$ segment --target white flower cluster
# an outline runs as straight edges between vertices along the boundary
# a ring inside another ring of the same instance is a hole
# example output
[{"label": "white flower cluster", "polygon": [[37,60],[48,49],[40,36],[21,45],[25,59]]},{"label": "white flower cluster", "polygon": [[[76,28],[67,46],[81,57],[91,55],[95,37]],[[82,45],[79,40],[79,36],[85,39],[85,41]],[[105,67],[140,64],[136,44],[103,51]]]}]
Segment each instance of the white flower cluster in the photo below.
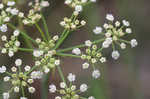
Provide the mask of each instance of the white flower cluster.
[{"label": "white flower cluster", "polygon": [[19,30],[15,30],[13,33],[13,34],[10,38],[10,40],[8,40],[6,35],[3,35],[1,38],[2,41],[5,42],[4,46],[1,51],[1,53],[5,54],[8,53],[9,57],[15,56],[14,55],[14,53],[18,51],[18,49],[20,46],[20,41],[18,39],[19,34],[20,34]]},{"label": "white flower cluster", "polygon": [[119,58],[120,54],[119,53],[115,48],[115,45],[119,45],[121,49],[126,49],[127,44],[130,44],[132,48],[133,47],[136,47],[138,45],[138,41],[137,43],[136,39],[133,39],[130,41],[125,40],[122,38],[128,34],[131,34],[132,33],[132,29],[128,26],[130,26],[130,23],[128,21],[124,20],[121,22],[117,21],[116,22],[114,16],[112,14],[108,14],[107,13],[106,18],[109,22],[110,23],[105,23],[103,26],[103,28],[99,26],[98,26],[92,31],[96,34],[101,34],[105,36],[104,38],[105,38],[104,42],[102,44],[102,48],[108,48],[112,45],[113,50],[112,54],[112,58],[116,59],[115,60]]},{"label": "white flower cluster", "polygon": [[43,1],[39,0],[35,0],[34,4],[33,2],[29,2],[29,4],[28,4],[31,8],[29,11],[27,16],[25,16],[23,12],[21,12],[19,13],[19,17],[22,18],[23,22],[25,25],[29,25],[37,23],[41,18],[42,17],[40,13],[40,12],[42,9],[43,8],[48,7],[49,6],[49,2],[47,1],[41,0]]},{"label": "white flower cluster", "polygon": [[38,42],[39,48],[38,50],[34,50],[33,53],[33,57],[34,55],[36,62],[35,60],[35,65],[38,66],[39,66],[40,71],[45,73],[49,73],[51,69],[53,69],[60,64],[60,60],[55,58],[54,56],[56,53],[55,49],[54,51],[53,48],[54,46],[55,48],[55,43],[58,39],[58,36],[57,35],[53,37],[51,41],[50,39],[48,43],[43,41],[40,40],[42,39],[37,38],[39,39],[36,39],[37,44]]},{"label": "white flower cluster", "polygon": [[8,1],[7,4],[0,3],[0,31],[3,32],[7,32],[8,30],[6,23],[10,21],[10,20],[13,16],[18,15],[19,10],[16,8],[15,7],[15,2],[13,1]]},{"label": "white flower cluster", "polygon": [[97,45],[92,45],[92,41],[91,43],[88,39],[88,43],[89,43],[88,45],[86,40],[85,43],[85,45],[88,46],[88,47],[85,52],[87,53],[81,55],[81,59],[89,61],[87,62],[89,63],[85,62],[82,66],[83,66],[83,69],[87,69],[89,66],[89,64],[94,64],[99,62],[103,63],[106,62],[106,58],[102,56],[102,52],[101,54],[102,49],[98,49]]},{"label": "white flower cluster", "polygon": [[[61,82],[60,84],[60,88],[62,89],[57,89],[55,85],[53,84],[49,85],[49,89],[50,93],[54,93],[57,92],[61,95],[60,96],[56,96],[55,99],[80,99],[81,95],[80,97],[80,93],[86,92],[88,88],[87,84],[81,84],[79,89],[77,89],[77,86],[73,84],[73,81],[75,81],[75,77],[77,76],[73,75],[75,74],[69,73],[68,78],[67,76],[69,83],[69,87],[65,82]],[[91,96],[87,99],[96,99],[92,96]]]},{"label": "white flower cluster", "polygon": [[76,12],[81,12],[83,10],[83,6],[87,4],[88,3],[92,2],[96,2],[96,0],[65,0],[65,4],[71,7],[72,8],[74,8]]},{"label": "white flower cluster", "polygon": [[71,30],[78,29],[80,27],[84,26],[85,24],[86,26],[86,21],[83,20],[81,21],[75,18],[77,15],[78,17],[78,13],[74,13],[74,18],[69,18],[65,17],[63,21],[60,22],[60,25],[65,28],[68,29],[73,29]]},{"label": "white flower cluster", "polygon": [[[17,66],[13,66],[11,69],[11,74],[10,72],[6,72],[6,66],[4,66],[0,67],[0,73],[5,73],[5,71],[7,75],[5,77],[4,75],[3,81],[6,82],[11,83],[12,87],[8,92],[4,92],[3,95],[3,99],[9,99],[9,93],[13,92],[18,93],[21,91],[21,88],[26,88],[27,86],[29,93],[33,93],[35,92],[35,88],[30,85],[34,82],[34,81],[32,77],[29,75],[29,71],[31,70],[31,67],[27,65],[26,67],[25,65],[24,69],[20,68],[22,67],[22,60],[20,59],[16,59],[15,64]],[[25,97],[21,97],[21,99],[28,99]]]},{"label": "white flower cluster", "polygon": [[8,1],[7,4],[1,3],[0,4],[0,13],[1,11],[0,16],[0,24],[2,24],[6,22],[9,22],[11,17],[18,14],[19,10],[15,7],[15,2],[13,1]]}]

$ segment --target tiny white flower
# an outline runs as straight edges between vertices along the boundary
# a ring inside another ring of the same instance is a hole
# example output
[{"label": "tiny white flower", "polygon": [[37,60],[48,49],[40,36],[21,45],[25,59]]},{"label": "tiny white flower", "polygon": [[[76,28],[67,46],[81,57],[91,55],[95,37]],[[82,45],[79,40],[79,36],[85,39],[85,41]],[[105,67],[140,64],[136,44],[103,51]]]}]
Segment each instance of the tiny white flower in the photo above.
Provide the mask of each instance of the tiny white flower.
[{"label": "tiny white flower", "polygon": [[75,16],[79,15],[79,12],[78,11],[74,11],[73,13]]},{"label": "tiny white flower", "polygon": [[126,48],[126,44],[125,43],[121,43],[120,45],[121,49],[125,49]]},{"label": "tiny white flower", "polygon": [[86,46],[90,47],[92,44],[93,43],[89,40],[86,40],[85,43]]},{"label": "tiny white flower", "polygon": [[111,14],[107,14],[106,17],[106,19],[110,21],[114,21],[114,16]]},{"label": "tiny white flower", "polygon": [[0,31],[3,32],[7,32],[7,25],[6,24],[2,24],[0,27]]},{"label": "tiny white flower", "polygon": [[92,2],[96,2],[96,0],[89,0]]},{"label": "tiny white flower", "polygon": [[9,7],[5,9],[7,10],[5,11],[10,12],[11,11],[11,7]]},{"label": "tiny white flower", "polygon": [[20,99],[28,99],[25,97],[20,97]]},{"label": "tiny white flower", "polygon": [[1,68],[0,66],[0,73],[5,73],[6,71],[6,66],[2,66]]},{"label": "tiny white flower", "polygon": [[41,57],[39,56],[43,55],[44,52],[40,50],[34,50],[33,52],[33,56],[37,57]]},{"label": "tiny white flower", "polygon": [[97,26],[93,31],[95,34],[100,34],[102,32],[102,28]]},{"label": "tiny white flower", "polygon": [[31,68],[31,67],[27,65],[27,66],[24,67],[25,71],[29,71]]},{"label": "tiny white flower", "polygon": [[14,52],[10,50],[9,49],[8,56],[10,57],[14,56]]},{"label": "tiny white flower", "polygon": [[75,7],[75,11],[81,12],[83,9],[82,5],[76,5]]},{"label": "tiny white flower", "polygon": [[86,21],[82,20],[81,23],[82,26],[86,25]]},{"label": "tiny white flower", "polygon": [[19,91],[19,87],[15,87],[14,90],[14,92],[18,93]]},{"label": "tiny white flower", "polygon": [[60,24],[61,26],[65,26],[66,24],[66,22],[65,21],[61,21]]},{"label": "tiny white flower", "polygon": [[22,60],[20,59],[16,59],[15,63],[17,67],[18,66],[21,66],[22,64]]},{"label": "tiny white flower", "polygon": [[4,20],[4,22],[9,22],[10,21],[10,17],[5,17]]},{"label": "tiny white flower", "polygon": [[112,34],[108,32],[106,33],[105,34],[106,38],[110,38]]},{"label": "tiny white flower", "polygon": [[119,27],[120,26],[120,22],[118,21],[116,21],[115,24],[116,27]]},{"label": "tiny white flower", "polygon": [[30,93],[34,93],[35,92],[35,88],[33,87],[29,87],[28,90]]},{"label": "tiny white flower", "polygon": [[101,75],[99,70],[94,70],[92,73],[92,77],[96,79],[100,77],[100,75]]},{"label": "tiny white flower", "polygon": [[76,86],[74,85],[72,85],[71,88],[72,91],[76,90]]},{"label": "tiny white flower", "polygon": [[15,46],[19,47],[20,46],[20,42],[19,41],[15,41]]},{"label": "tiny white flower", "polygon": [[82,84],[80,87],[80,91],[83,92],[87,91],[88,87],[87,84]]},{"label": "tiny white flower", "polygon": [[38,66],[42,63],[39,61],[35,61],[35,65]]},{"label": "tiny white flower", "polygon": [[9,93],[5,92],[3,94],[3,99],[9,99],[10,96]]},{"label": "tiny white flower", "polygon": [[111,45],[106,41],[105,40],[102,44],[102,45],[103,48],[107,48]]},{"label": "tiny white flower", "polygon": [[49,90],[51,93],[55,93],[56,91],[56,86],[54,84],[50,84],[52,85],[49,85]]},{"label": "tiny white flower", "polygon": [[10,10],[12,11],[10,11],[12,15],[17,15],[19,11],[18,9],[14,8],[12,9]]},{"label": "tiny white flower", "polygon": [[83,70],[84,69],[88,69],[89,67],[89,63],[85,63],[83,64],[82,65]]},{"label": "tiny white flower", "polygon": [[28,79],[28,81],[27,82],[31,84],[35,81],[32,79]]},{"label": "tiny white flower", "polygon": [[46,73],[50,72],[50,69],[46,67],[44,69],[45,74]]},{"label": "tiny white flower", "polygon": [[49,6],[49,2],[47,1],[42,1],[40,5],[43,7],[48,7]]},{"label": "tiny white flower", "polygon": [[132,39],[130,42],[132,48],[137,46],[138,44],[138,43],[136,39]]},{"label": "tiny white flower", "polygon": [[21,19],[22,18],[24,17],[24,13],[23,12],[19,12],[18,15]]},{"label": "tiny white flower", "polygon": [[34,79],[41,79],[43,74],[43,72],[39,71],[33,71],[31,74],[31,78]]},{"label": "tiny white flower", "polygon": [[74,48],[72,51],[73,54],[80,55],[81,54],[81,50],[78,48]]},{"label": "tiny white flower", "polygon": [[126,30],[126,34],[127,33],[131,34],[132,33],[132,29],[131,28],[127,28]]},{"label": "tiny white flower", "polygon": [[56,96],[55,99],[63,99],[59,96]]},{"label": "tiny white flower", "polygon": [[8,1],[7,4],[7,6],[14,6],[15,4],[15,2],[13,1]]},{"label": "tiny white flower", "polygon": [[128,21],[124,20],[122,21],[123,23],[123,25],[128,27],[129,25],[130,27],[130,23]]},{"label": "tiny white flower", "polygon": [[96,99],[92,96],[91,96],[89,97],[87,98],[89,99]]},{"label": "tiny white flower", "polygon": [[60,65],[60,60],[55,60],[55,65],[58,65],[56,66]]},{"label": "tiny white flower", "polygon": [[7,41],[7,39],[6,35],[4,35],[1,37],[2,41]]},{"label": "tiny white flower", "polygon": [[6,76],[3,78],[4,82],[8,82],[10,79],[10,77],[8,76]]},{"label": "tiny white flower", "polygon": [[110,28],[108,27],[110,26],[106,23],[102,26],[106,29]]},{"label": "tiny white flower", "polygon": [[0,7],[1,10],[2,8],[3,10],[4,6],[1,2]]},{"label": "tiny white flower", "polygon": [[68,5],[71,4],[72,0],[66,0],[65,3],[66,4]]},{"label": "tiny white flower", "polygon": [[11,70],[12,72],[16,72],[17,70],[17,68],[16,67],[12,67]]},{"label": "tiny white flower", "polygon": [[69,73],[69,75],[67,77],[70,82],[74,82],[76,78],[76,75],[75,75],[71,73]]},{"label": "tiny white flower", "polygon": [[81,0],[82,3],[86,3],[88,1],[86,0]]},{"label": "tiny white flower", "polygon": [[94,58],[92,58],[91,61],[93,64],[97,62],[98,61]]},{"label": "tiny white flower", "polygon": [[120,57],[120,53],[117,51],[113,51],[112,54],[112,58],[116,60]]},{"label": "tiny white flower", "polygon": [[60,85],[61,88],[65,88],[66,87],[66,83],[65,82],[61,82]]},{"label": "tiny white flower", "polygon": [[7,51],[7,49],[6,48],[2,48],[1,53],[5,54]]},{"label": "tiny white flower", "polygon": [[19,30],[15,30],[13,33],[14,36],[19,36],[20,32]]},{"label": "tiny white flower", "polygon": [[105,57],[101,57],[100,60],[101,64],[102,63],[106,62],[106,58]]}]

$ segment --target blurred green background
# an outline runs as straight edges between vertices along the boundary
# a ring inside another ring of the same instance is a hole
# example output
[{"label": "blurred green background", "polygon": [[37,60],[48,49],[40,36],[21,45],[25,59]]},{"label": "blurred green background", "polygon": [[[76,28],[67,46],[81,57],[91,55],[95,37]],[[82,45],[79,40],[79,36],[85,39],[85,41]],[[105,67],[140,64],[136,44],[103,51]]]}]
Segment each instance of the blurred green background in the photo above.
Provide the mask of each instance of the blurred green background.
[{"label": "blurred green background", "polygon": [[[133,38],[137,38],[139,43],[138,47],[133,49],[129,48],[121,52],[121,57],[119,60],[115,61],[110,58],[108,62],[104,65],[99,64],[101,65],[97,66],[101,69],[102,76],[100,80],[93,80],[91,77],[91,70],[87,70],[85,71],[81,70],[82,61],[78,59],[68,58],[64,58],[63,66],[63,70],[66,76],[70,71],[78,75],[78,83],[84,83],[88,82],[89,86],[90,86],[88,95],[94,95],[96,99],[150,99],[150,60],[150,45],[149,47],[150,41],[149,37],[150,35],[150,0],[97,0],[97,3],[96,3],[84,8],[84,10],[80,18],[86,20],[88,24],[84,27],[77,31],[72,33],[64,43],[63,48],[83,43],[85,40],[90,39],[95,40],[93,39],[99,38],[93,35],[92,30],[95,26],[102,26],[105,21],[105,15],[108,13],[112,13],[118,20],[127,19],[130,21],[133,32],[132,36],[129,37],[129,39]],[[50,32],[54,34],[60,34],[64,29],[58,24],[63,18],[67,16],[71,16],[72,10],[64,4],[64,0],[49,0],[50,3],[50,7],[44,10]],[[5,64],[12,66],[15,58],[22,58],[26,64],[32,64],[33,62],[30,57],[28,53],[18,53],[11,59],[1,54],[1,60],[0,65]],[[29,95],[30,99],[41,99],[40,88],[40,84],[37,80],[34,86],[37,88],[37,92],[33,95]],[[60,80],[58,76],[50,78],[50,83],[59,83]],[[27,28],[28,31],[32,31],[33,38],[37,38],[37,34],[34,28]],[[26,6],[23,2],[20,7],[26,10]],[[54,99],[50,93],[48,99]],[[111,52],[109,52],[108,57],[110,57]],[[20,1],[24,2],[25,0]],[[3,88],[1,84],[2,90]],[[26,0],[29,1],[31,0]]]}]

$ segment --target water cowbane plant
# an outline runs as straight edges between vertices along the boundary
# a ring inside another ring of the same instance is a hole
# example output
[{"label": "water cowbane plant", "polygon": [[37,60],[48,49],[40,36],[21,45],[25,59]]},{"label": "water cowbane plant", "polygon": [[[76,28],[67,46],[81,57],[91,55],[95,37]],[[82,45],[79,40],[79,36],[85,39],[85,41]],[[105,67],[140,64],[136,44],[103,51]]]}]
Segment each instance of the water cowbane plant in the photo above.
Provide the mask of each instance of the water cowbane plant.
[{"label": "water cowbane plant", "polygon": [[[60,83],[59,88],[54,84],[50,84],[49,87],[44,87],[44,94],[49,88],[49,94],[53,93],[57,93],[60,95],[55,96],[55,99],[95,99],[94,96],[86,97],[82,97],[81,93],[86,92],[89,88],[87,84],[81,84],[79,88],[78,85],[74,85],[77,76],[73,73],[69,73],[67,77],[65,77],[61,69],[62,65],[62,58],[65,57],[77,58],[83,60],[83,64],[79,65],[82,69],[87,69],[91,67],[93,68],[91,76],[95,79],[100,79],[101,75],[101,71],[97,68],[97,64],[103,64],[108,61],[105,55],[105,49],[107,48],[112,49],[111,55],[113,59],[117,60],[120,56],[119,50],[125,50],[128,44],[133,48],[139,44],[136,39],[127,40],[125,37],[132,34],[132,30],[130,27],[129,21],[125,20],[120,21],[116,20],[114,16],[110,13],[106,15],[106,23],[102,26],[97,26],[93,29],[93,33],[99,37],[97,40],[92,40],[88,39],[82,44],[62,49],[59,46],[63,46],[64,42],[72,32],[85,26],[85,25],[89,23],[85,20],[80,20],[79,16],[82,12],[84,10],[84,6],[90,6],[89,3],[95,3],[97,0],[65,0],[64,4],[72,9],[72,15],[69,17],[65,17],[60,20],[60,25],[64,30],[58,35],[54,35],[50,32],[44,15],[43,14],[43,9],[46,9],[46,7],[50,6],[49,2],[45,0],[34,0],[28,3],[28,8],[30,8],[26,12],[18,7],[18,0],[2,0],[0,3],[0,25],[1,39],[2,43],[0,49],[2,54],[7,54],[11,59],[17,52],[25,52],[32,55],[31,60],[32,58],[33,65],[29,66],[27,65],[23,65],[21,59],[16,59],[15,66],[12,66],[9,71],[9,67],[4,65],[0,67],[0,76],[3,77],[3,81],[10,83],[10,90],[5,91],[1,94],[3,99],[7,99],[11,98],[11,93],[21,93],[20,99],[29,99],[26,94],[29,93],[35,93],[36,89],[33,87],[35,80],[40,80],[45,77],[52,77],[51,72],[58,72],[59,75],[62,81]],[[28,35],[31,31],[25,30],[27,29],[23,27],[36,27],[37,33],[40,33],[40,36],[35,39]],[[21,36],[24,38],[25,42],[20,41],[19,38]],[[7,35],[6,32],[9,32],[10,35]],[[21,45],[27,45],[25,48]],[[43,25],[42,29],[39,24]]]}]

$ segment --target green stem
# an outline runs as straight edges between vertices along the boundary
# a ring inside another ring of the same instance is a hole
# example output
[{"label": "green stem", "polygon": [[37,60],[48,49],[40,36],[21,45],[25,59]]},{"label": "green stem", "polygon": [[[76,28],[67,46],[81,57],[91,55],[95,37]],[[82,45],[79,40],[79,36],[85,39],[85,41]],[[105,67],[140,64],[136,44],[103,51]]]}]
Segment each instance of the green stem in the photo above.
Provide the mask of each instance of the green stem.
[{"label": "green stem", "polygon": [[22,48],[18,48],[18,50],[26,52],[33,52],[34,49]]},{"label": "green stem", "polygon": [[56,44],[56,45],[54,49],[57,49],[63,42],[69,34],[70,32],[68,29],[62,38],[60,38],[60,39]]},{"label": "green stem", "polygon": [[64,57],[72,57],[77,58],[81,58],[81,56],[74,55],[72,54],[60,53],[56,53],[56,55]]},{"label": "green stem", "polygon": [[40,27],[36,22],[35,25],[38,30],[41,34],[42,37],[44,41],[48,41],[47,40],[44,33]]},{"label": "green stem", "polygon": [[21,88],[23,97],[25,97],[25,94],[23,86],[21,84]]},{"label": "green stem", "polygon": [[[33,42],[33,43],[37,44],[36,41],[29,36],[27,35],[28,34],[23,31],[19,30],[22,35],[26,38]],[[9,23],[7,23],[9,27],[10,27],[15,30],[17,29],[13,24]]]},{"label": "green stem", "polygon": [[33,66],[30,71],[26,72],[25,75],[28,75],[29,74],[39,66]]},{"label": "green stem", "polygon": [[41,85],[42,91],[42,97],[41,95],[42,99],[48,99],[48,84],[50,73],[47,73],[49,74],[44,75],[42,81],[42,85],[41,83],[42,87]]},{"label": "green stem", "polygon": [[62,81],[66,83],[66,82],[65,78],[63,74],[60,66],[57,66],[58,71],[60,76],[62,80]]},{"label": "green stem", "polygon": [[[33,46],[31,42],[24,36],[23,37],[25,42],[29,48],[32,48]],[[19,27],[20,29],[25,31],[21,20],[18,16]]]},{"label": "green stem", "polygon": [[123,39],[119,39],[119,41],[121,41],[125,43],[130,44],[130,41],[124,40]]},{"label": "green stem", "polygon": [[[78,45],[71,47],[67,48],[58,50],[57,52],[64,52],[72,50],[75,48],[81,48],[87,46],[84,44],[80,44],[82,45]],[[101,40],[96,40],[91,43],[93,44],[99,43],[105,40],[103,39],[99,39]]]},{"label": "green stem", "polygon": [[97,52],[101,52],[103,49],[103,47],[101,47],[101,48],[97,50]]},{"label": "green stem", "polygon": [[46,35],[48,38],[49,41],[51,37],[49,33],[47,24],[45,19],[43,15],[44,14],[41,14],[43,23],[44,24],[44,28],[46,33]]}]

